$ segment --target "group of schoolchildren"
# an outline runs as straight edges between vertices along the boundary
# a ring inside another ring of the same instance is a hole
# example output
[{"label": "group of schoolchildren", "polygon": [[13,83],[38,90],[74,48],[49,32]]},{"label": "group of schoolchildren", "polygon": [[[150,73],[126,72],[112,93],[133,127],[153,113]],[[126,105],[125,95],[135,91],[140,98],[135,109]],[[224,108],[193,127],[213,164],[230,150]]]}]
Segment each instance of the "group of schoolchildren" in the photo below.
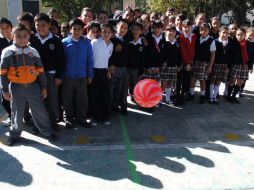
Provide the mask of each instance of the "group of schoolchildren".
[{"label": "group of schoolchildren", "polygon": [[[201,13],[196,16],[194,24],[182,14],[175,16],[171,12],[161,17],[156,13],[148,14],[140,14],[140,11],[128,9],[123,12],[120,18],[113,27],[106,11],[98,12],[97,19],[93,21],[93,11],[89,8],[84,8],[79,18],[75,18],[68,23],[58,24],[59,15],[56,10],[51,10],[49,14],[39,13],[34,17],[29,13],[23,13],[16,18],[19,24],[12,29],[12,24],[7,18],[0,18],[0,42],[1,58],[0,73],[2,96],[2,103],[9,115],[11,122],[10,135],[6,145],[12,145],[18,141],[25,124],[34,126],[33,133],[40,133],[50,140],[57,140],[56,132],[59,128],[57,123],[63,119],[63,113],[65,113],[65,127],[72,130],[77,122],[86,127],[94,127],[101,123],[105,125],[110,125],[110,116],[113,111],[123,114],[127,114],[127,97],[130,96],[131,101],[135,102],[133,95],[134,87],[140,79],[153,79],[159,83],[165,93],[165,104],[172,104],[172,95],[176,97],[174,104],[181,107],[185,102],[194,100],[194,90],[197,79],[200,83],[200,96],[199,103],[203,104],[207,101],[211,104],[218,104],[219,90],[221,82],[225,83],[225,98],[232,103],[240,103],[236,95],[243,87],[253,66],[254,42],[254,28],[239,28],[234,24],[227,26],[220,26],[219,18],[215,17],[211,19],[211,23],[206,23],[206,15]],[[88,117],[93,118],[88,122]]]}]

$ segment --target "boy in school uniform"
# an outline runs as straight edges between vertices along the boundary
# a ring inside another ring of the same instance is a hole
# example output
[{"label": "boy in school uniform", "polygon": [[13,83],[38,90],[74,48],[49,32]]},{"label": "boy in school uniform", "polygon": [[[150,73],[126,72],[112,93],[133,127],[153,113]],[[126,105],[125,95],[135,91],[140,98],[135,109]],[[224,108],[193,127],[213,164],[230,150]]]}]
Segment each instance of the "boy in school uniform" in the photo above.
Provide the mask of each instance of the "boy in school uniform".
[{"label": "boy in school uniform", "polygon": [[185,104],[185,97],[184,97],[186,92],[189,91],[189,87],[191,75],[191,70],[192,70],[195,53],[197,36],[194,34],[192,32],[193,25],[191,21],[187,19],[188,20],[184,20],[182,26],[183,32],[180,36],[179,38],[180,44],[180,51],[183,64],[182,63],[182,68],[178,74],[177,85],[176,89],[177,93],[179,96],[177,98],[176,105],[180,106]]},{"label": "boy in school uniform", "polygon": [[66,65],[63,74],[63,103],[66,116],[66,120],[65,122],[66,128],[71,129],[74,127],[73,122],[74,122],[73,103],[74,102],[76,113],[77,121],[84,126],[88,126],[86,121],[88,104],[87,84],[91,84],[93,75],[93,56],[92,47],[89,41],[82,35],[84,26],[82,21],[78,19],[73,19],[75,20],[70,21],[70,35],[66,38],[62,40],[64,46],[66,58]]},{"label": "boy in school uniform", "polygon": [[209,31],[209,25],[205,23],[204,23],[199,26],[200,31],[200,38],[197,39],[196,47],[196,51],[194,60],[193,69],[193,73],[191,79],[189,100],[193,100],[194,98],[194,92],[196,80],[200,80],[200,99],[199,103],[204,105],[205,101],[205,97],[206,81],[208,77],[208,74],[211,73],[212,67],[214,62],[216,49],[215,42],[211,36],[210,38]]},{"label": "boy in school uniform", "polygon": [[49,16],[44,13],[39,13],[34,17],[35,24],[35,28],[37,32],[34,39],[31,42],[31,46],[35,48],[39,52],[46,74],[48,91],[48,95],[45,101],[46,105],[51,121],[53,129],[58,130],[57,123],[57,119],[59,118],[58,101],[58,87],[61,83],[62,74],[65,66],[65,54],[63,45],[60,39],[52,34],[49,30],[50,26],[50,20]]},{"label": "boy in school uniform", "polygon": [[104,125],[109,125],[112,123],[109,121],[110,113],[110,109],[109,104],[110,98],[109,83],[109,79],[111,79],[111,73],[109,69],[109,58],[111,57],[113,50],[113,45],[110,40],[113,34],[113,29],[112,25],[108,24],[101,24],[101,38],[95,39],[91,42],[93,51],[94,65],[94,77],[93,81],[91,85],[91,95],[92,93],[91,99],[93,112],[93,116],[92,127],[98,126],[98,122],[103,122]]},{"label": "boy in school uniform", "polygon": [[87,33],[86,37],[89,41],[90,42],[95,39],[97,39],[100,35],[101,31],[100,27],[100,23],[99,23],[96,21],[92,21],[88,23],[87,26]]},{"label": "boy in school uniform", "polygon": [[[121,20],[117,23],[116,28],[116,32],[115,36],[110,40],[114,44],[114,48],[112,56],[110,60],[110,68],[112,69],[113,73],[112,77],[110,81],[110,91],[111,97],[110,106],[114,111],[119,112],[121,111],[122,115],[127,113],[127,97],[128,93],[127,78],[127,72],[126,67],[128,60],[128,44],[125,40],[124,37],[126,34],[128,30],[128,25],[127,21],[123,20]],[[118,44],[119,46],[120,44],[121,48],[119,51],[117,48]]]},{"label": "boy in school uniform", "polygon": [[131,35],[133,36],[131,36],[133,40],[129,42],[129,51],[127,67],[127,78],[129,90],[129,93],[131,97],[131,100],[134,101],[133,92],[134,88],[137,83],[141,78],[144,72],[145,55],[145,45],[144,45],[140,36],[142,32],[143,27],[142,24],[138,23],[139,22],[134,22],[132,26]]},{"label": "boy in school uniform", "polygon": [[45,74],[43,66],[41,62],[40,57],[38,53],[35,49],[28,46],[29,38],[30,34],[27,28],[23,25],[18,25],[13,29],[14,39],[14,44],[10,46],[3,50],[1,58],[0,73],[1,84],[1,88],[3,91],[3,95],[6,100],[11,101],[12,113],[12,125],[10,131],[10,135],[7,141],[7,145],[11,146],[17,142],[21,134],[23,125],[23,117],[25,109],[26,103],[27,101],[30,108],[36,125],[42,134],[50,140],[56,140],[57,136],[52,132],[50,121],[46,110],[43,103],[43,99],[47,97],[47,83]]}]

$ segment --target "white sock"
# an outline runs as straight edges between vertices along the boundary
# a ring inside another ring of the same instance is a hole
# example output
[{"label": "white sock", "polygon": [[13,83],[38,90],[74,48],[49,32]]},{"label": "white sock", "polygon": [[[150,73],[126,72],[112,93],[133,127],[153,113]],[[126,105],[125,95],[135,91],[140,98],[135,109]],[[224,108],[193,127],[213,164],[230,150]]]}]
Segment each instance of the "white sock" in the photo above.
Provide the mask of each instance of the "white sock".
[{"label": "white sock", "polygon": [[194,88],[190,88],[190,95],[192,95],[193,97],[194,93]]},{"label": "white sock", "polygon": [[167,88],[165,89],[166,93],[166,101],[169,102],[171,97],[171,90],[173,89],[169,88]]},{"label": "white sock", "polygon": [[214,91],[214,99],[217,99],[217,96],[219,92],[219,87],[221,86],[216,86],[215,84]]},{"label": "white sock", "polygon": [[226,82],[225,85],[224,94],[223,92],[224,96],[227,96],[228,92],[228,84]]},{"label": "white sock", "polygon": [[203,91],[201,91],[200,94],[202,96],[206,95],[205,94],[205,90]]},{"label": "white sock", "polygon": [[214,87],[215,87],[214,84],[211,84],[210,87],[210,99],[213,99],[215,93],[214,90],[215,90]]}]

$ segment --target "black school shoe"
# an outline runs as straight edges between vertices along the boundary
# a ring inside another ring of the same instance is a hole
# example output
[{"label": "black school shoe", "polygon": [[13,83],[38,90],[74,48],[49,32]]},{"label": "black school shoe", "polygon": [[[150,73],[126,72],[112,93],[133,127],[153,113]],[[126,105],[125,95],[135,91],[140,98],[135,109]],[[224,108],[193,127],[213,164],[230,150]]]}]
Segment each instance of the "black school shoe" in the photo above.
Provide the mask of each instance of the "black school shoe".
[{"label": "black school shoe", "polygon": [[205,99],[207,98],[203,95],[200,96],[199,104],[205,104]]},{"label": "black school shoe", "polygon": [[74,126],[73,121],[71,121],[67,120],[65,123],[66,130],[67,129],[74,129]]},{"label": "black school shoe", "polygon": [[189,95],[186,100],[187,101],[194,101],[195,99],[195,95]]},{"label": "black school shoe", "polygon": [[240,104],[240,102],[236,97],[232,97],[231,99],[231,103]]}]

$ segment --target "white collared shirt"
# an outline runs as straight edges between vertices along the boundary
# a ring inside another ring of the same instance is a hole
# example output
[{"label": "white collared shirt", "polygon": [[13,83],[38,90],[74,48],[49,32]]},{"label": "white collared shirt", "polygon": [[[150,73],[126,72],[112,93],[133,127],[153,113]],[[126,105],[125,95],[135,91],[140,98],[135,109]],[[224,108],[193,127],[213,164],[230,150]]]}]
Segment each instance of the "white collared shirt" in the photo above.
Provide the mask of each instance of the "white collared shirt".
[{"label": "white collared shirt", "polygon": [[223,41],[223,39],[222,41],[219,37],[218,40],[218,41],[222,43],[223,46],[226,46],[228,43],[228,39]]},{"label": "white collared shirt", "polygon": [[120,40],[123,41],[124,41],[123,37],[117,34],[115,34],[115,37]]},{"label": "white collared shirt", "polygon": [[[213,40],[210,46],[210,52],[215,51],[216,51],[216,48],[215,41]],[[208,35],[208,36],[204,38],[200,37],[200,44],[204,43],[206,41],[210,38],[210,35]]]},{"label": "white collared shirt", "polygon": [[52,37],[53,39],[53,35],[50,31],[48,35],[48,36],[43,39],[41,37],[38,32],[37,34],[36,32],[35,36],[40,40],[41,44],[45,44],[47,40],[51,39]]},{"label": "white collared shirt", "polygon": [[166,37],[166,41],[169,42],[173,45],[178,41],[174,38],[173,41],[171,41],[167,38]]},{"label": "white collared shirt", "polygon": [[108,68],[108,64],[110,56],[112,55],[113,49],[113,44],[110,42],[109,44],[105,44],[107,43],[101,38],[96,39],[92,40],[91,44],[92,44],[93,53],[94,63],[94,68],[101,69],[106,69]]},{"label": "white collared shirt", "polygon": [[2,34],[0,32],[0,38],[3,38]]},{"label": "white collared shirt", "polygon": [[189,37],[186,33],[183,32],[184,37],[189,39],[190,43],[192,42],[192,36],[195,34],[191,34]]},{"label": "white collared shirt", "polygon": [[131,43],[135,45],[139,44],[142,45],[142,39],[140,38],[136,41],[134,41],[134,40],[129,43]]},{"label": "white collared shirt", "polygon": [[156,45],[158,45],[160,41],[163,37],[162,34],[158,37],[156,37],[153,33],[152,36],[155,40],[156,41]]}]

